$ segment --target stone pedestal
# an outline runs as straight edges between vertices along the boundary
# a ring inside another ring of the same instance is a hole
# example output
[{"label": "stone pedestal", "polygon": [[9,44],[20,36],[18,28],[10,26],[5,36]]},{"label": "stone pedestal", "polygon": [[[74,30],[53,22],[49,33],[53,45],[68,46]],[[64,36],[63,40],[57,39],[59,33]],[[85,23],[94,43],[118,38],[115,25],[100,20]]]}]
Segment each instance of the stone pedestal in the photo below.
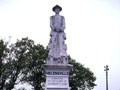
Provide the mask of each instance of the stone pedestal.
[{"label": "stone pedestal", "polygon": [[46,81],[45,85],[44,90],[70,90],[69,83],[69,74],[70,70],[72,67],[72,65],[68,64],[68,56],[66,51],[67,49],[67,45],[65,44],[66,36],[65,31],[64,33],[65,25],[65,20],[64,16],[59,15],[59,14],[62,9],[59,5],[55,5],[57,6],[53,7],[53,11],[55,12],[55,15],[51,16],[50,19],[50,25],[51,29],[50,36],[51,37],[48,45],[48,49],[49,51],[48,56],[46,60],[47,60],[47,64],[44,64],[43,67],[46,74]]},{"label": "stone pedestal", "polygon": [[69,73],[72,67],[72,65],[68,64],[56,64],[48,65],[50,64],[45,64],[43,67],[45,71],[46,75],[46,83],[44,89],[45,90],[70,90],[69,83]]}]

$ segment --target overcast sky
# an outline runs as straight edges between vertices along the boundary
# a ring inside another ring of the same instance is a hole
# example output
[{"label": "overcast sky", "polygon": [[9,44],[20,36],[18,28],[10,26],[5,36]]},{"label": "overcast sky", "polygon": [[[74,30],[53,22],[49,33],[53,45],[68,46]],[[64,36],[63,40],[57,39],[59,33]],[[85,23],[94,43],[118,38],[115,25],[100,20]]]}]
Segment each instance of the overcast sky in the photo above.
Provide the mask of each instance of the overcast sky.
[{"label": "overcast sky", "polygon": [[39,43],[45,46],[47,46],[49,41],[50,36],[49,35],[50,32],[49,17],[55,13],[52,11],[52,7],[56,5],[56,4],[60,5],[63,9],[63,10],[60,14],[64,16],[66,21],[66,28],[65,30],[67,37],[66,43],[68,48],[67,53],[72,56],[71,57],[75,59],[79,62],[85,65],[85,67],[89,67],[91,71],[93,71],[95,76],[97,77],[96,84],[98,85],[93,89],[96,90],[105,90],[105,74],[104,67],[105,65],[109,65],[109,90],[119,90],[120,88],[120,1],[118,0],[0,0],[0,39],[8,40],[10,36],[11,38],[11,43],[16,41],[16,39],[20,39],[24,37],[29,37],[29,38],[34,40],[36,42],[34,43]]}]

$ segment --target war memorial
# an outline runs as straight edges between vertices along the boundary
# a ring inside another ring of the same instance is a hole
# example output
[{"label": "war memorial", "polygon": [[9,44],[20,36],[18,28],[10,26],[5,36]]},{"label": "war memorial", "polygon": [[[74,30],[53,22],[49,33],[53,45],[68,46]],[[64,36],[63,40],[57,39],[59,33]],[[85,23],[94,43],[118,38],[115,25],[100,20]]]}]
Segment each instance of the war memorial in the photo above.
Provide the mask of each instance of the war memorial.
[{"label": "war memorial", "polygon": [[73,66],[68,63],[68,56],[66,51],[67,49],[67,45],[65,44],[66,36],[65,31],[64,33],[65,27],[65,20],[64,16],[62,16],[59,14],[62,9],[59,5],[57,5],[53,7],[53,11],[55,12],[55,15],[51,16],[50,19],[50,26],[51,30],[50,34],[50,38],[48,46],[49,51],[47,59],[47,63],[43,65],[44,70],[46,74],[46,81],[45,85],[44,90],[70,90],[69,83],[69,73],[72,67]]}]

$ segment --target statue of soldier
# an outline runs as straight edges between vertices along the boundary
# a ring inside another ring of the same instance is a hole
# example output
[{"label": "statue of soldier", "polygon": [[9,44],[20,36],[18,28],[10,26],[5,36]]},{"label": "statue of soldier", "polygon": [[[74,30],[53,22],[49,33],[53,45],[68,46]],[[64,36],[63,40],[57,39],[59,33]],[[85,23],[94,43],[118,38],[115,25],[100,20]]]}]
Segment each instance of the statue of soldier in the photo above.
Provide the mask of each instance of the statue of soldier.
[{"label": "statue of soldier", "polygon": [[67,55],[66,51],[67,47],[64,41],[66,38],[66,36],[64,32],[65,26],[65,20],[63,16],[59,15],[60,11],[62,11],[62,9],[59,5],[55,5],[57,6],[53,7],[53,11],[55,12],[55,15],[51,16],[50,19],[50,23],[51,31],[50,36],[51,36],[48,47],[49,51],[48,58],[47,62],[48,60],[48,64],[67,64]]}]

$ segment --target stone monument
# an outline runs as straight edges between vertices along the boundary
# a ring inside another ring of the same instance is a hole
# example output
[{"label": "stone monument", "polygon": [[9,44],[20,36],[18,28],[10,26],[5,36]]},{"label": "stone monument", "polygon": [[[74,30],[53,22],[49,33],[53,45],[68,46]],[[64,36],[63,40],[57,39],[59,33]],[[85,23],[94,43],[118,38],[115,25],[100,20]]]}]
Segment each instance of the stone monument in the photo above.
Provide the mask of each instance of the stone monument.
[{"label": "stone monument", "polygon": [[47,60],[47,64],[44,64],[43,67],[46,74],[46,81],[45,85],[44,90],[70,90],[69,83],[69,74],[70,70],[72,67],[72,65],[68,64],[68,58],[66,50],[67,50],[67,47],[65,43],[66,37],[66,35],[64,31],[65,29],[65,20],[64,16],[59,15],[60,11],[62,11],[62,9],[59,5],[55,5],[57,6],[53,7],[53,11],[55,12],[55,15],[51,16],[50,19],[50,25],[51,29],[50,36],[50,40],[48,46],[49,51]]}]

